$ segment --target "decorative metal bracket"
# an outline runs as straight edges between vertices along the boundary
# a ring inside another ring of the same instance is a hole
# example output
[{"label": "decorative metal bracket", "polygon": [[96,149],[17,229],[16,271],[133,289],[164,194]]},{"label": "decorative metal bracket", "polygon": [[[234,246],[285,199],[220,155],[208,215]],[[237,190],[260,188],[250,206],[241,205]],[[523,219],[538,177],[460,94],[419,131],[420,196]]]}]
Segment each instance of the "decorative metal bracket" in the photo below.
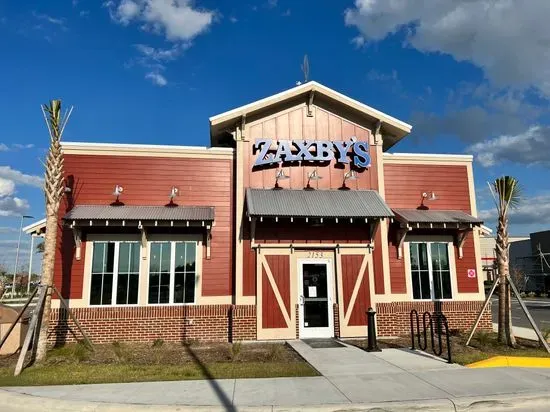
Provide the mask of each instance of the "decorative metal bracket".
[{"label": "decorative metal bracket", "polygon": [[211,237],[212,239],[211,230],[211,225],[207,225],[206,228],[206,259],[210,259],[211,257]]}]

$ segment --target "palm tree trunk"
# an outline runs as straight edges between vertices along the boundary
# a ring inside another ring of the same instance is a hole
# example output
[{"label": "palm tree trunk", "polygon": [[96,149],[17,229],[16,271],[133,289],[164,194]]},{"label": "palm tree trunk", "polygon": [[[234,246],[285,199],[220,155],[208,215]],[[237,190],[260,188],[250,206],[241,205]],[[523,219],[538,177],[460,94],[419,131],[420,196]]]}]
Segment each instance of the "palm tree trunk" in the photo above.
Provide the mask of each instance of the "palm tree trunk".
[{"label": "palm tree trunk", "polygon": [[499,302],[498,321],[498,341],[502,343],[506,342],[509,346],[515,346],[515,339],[512,332],[511,303],[510,288],[507,277],[509,273],[509,253],[508,230],[508,219],[504,216],[499,216],[496,241],[496,252],[499,280],[499,291],[498,298]]},{"label": "palm tree trunk", "polygon": [[[58,208],[48,207],[47,214],[45,238],[44,242],[46,246],[44,254],[42,266],[42,273],[41,284],[50,286],[53,284],[55,257],[55,253],[58,228]],[[51,312],[51,299],[52,289],[50,288],[47,292],[42,314],[42,320],[40,324],[40,330],[36,354],[36,360],[40,362],[46,358],[49,323]],[[47,246],[53,244],[53,248]]]},{"label": "palm tree trunk", "polygon": [[43,106],[44,114],[48,113],[47,123],[50,134],[50,146],[46,163],[45,181],[46,225],[46,231],[44,243],[44,252],[41,284],[48,288],[42,314],[42,318],[36,352],[36,358],[38,362],[45,360],[48,346],[47,341],[51,310],[51,294],[54,276],[54,268],[58,230],[58,215],[60,204],[64,191],[64,170],[63,166],[64,160],[60,140],[68,116],[63,123],[61,116],[61,100],[52,100],[50,106]]}]

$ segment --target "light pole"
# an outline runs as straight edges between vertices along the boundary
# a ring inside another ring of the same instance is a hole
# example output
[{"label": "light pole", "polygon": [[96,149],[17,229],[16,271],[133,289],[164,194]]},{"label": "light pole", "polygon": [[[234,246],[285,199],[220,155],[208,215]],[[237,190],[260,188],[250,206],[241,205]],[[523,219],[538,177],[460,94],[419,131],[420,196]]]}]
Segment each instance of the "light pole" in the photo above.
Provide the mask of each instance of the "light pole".
[{"label": "light pole", "polygon": [[22,232],[23,224],[23,220],[26,218],[34,218],[33,216],[27,215],[22,215],[21,218],[20,223],[19,238],[17,246],[15,261],[15,265],[14,269],[12,286],[11,291],[11,297],[13,298],[15,294],[15,289],[17,270],[19,255],[20,245]]}]

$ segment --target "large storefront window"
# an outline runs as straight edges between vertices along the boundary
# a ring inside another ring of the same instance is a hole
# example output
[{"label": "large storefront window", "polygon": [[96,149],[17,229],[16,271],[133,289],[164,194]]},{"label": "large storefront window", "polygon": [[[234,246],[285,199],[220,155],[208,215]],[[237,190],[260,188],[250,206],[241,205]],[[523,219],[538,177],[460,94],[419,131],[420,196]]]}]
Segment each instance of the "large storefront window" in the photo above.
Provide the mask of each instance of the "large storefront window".
[{"label": "large storefront window", "polygon": [[139,242],[93,242],[93,251],[91,281],[90,296],[90,305],[110,305],[114,302],[118,305],[138,304],[139,274],[140,246]]},{"label": "large storefront window", "polygon": [[452,299],[451,282],[451,278],[447,243],[435,242],[423,242],[425,243],[410,242],[410,259],[412,280],[413,298],[426,300],[433,299]]},{"label": "large storefront window", "polygon": [[150,252],[149,283],[148,304],[195,303],[196,267],[196,242],[151,242]]}]

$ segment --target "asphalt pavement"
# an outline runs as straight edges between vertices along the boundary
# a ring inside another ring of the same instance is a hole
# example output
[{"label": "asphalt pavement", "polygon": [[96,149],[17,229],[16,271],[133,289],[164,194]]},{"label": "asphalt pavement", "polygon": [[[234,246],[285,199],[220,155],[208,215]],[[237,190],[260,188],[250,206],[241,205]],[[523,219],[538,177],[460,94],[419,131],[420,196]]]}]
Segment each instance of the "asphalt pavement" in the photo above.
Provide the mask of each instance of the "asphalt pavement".
[{"label": "asphalt pavement", "polygon": [[[540,330],[545,330],[550,329],[550,299],[523,299],[530,313]],[[512,302],[512,320],[513,326],[527,328],[532,328],[518,301],[514,298]],[[498,322],[498,298],[492,296],[492,312],[493,322]]]}]

